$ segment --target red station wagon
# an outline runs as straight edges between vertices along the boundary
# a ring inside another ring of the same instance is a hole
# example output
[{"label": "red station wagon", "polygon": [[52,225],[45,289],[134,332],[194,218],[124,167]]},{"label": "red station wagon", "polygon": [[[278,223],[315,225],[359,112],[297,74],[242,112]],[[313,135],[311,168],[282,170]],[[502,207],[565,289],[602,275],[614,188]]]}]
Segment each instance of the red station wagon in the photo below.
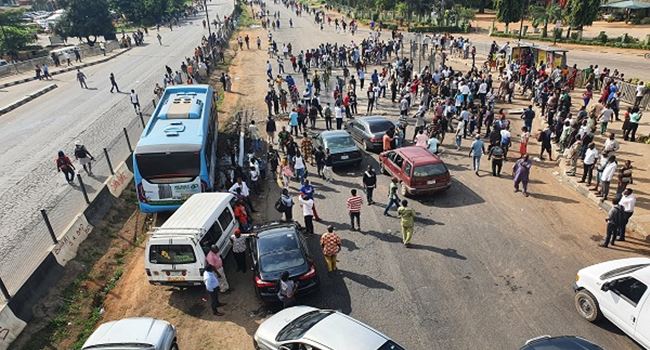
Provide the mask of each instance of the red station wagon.
[{"label": "red station wagon", "polygon": [[379,155],[379,160],[382,173],[395,177],[401,182],[400,191],[402,195],[429,193],[447,190],[451,185],[451,177],[448,169],[442,160],[437,156],[432,154],[426,149],[416,146],[410,146],[384,152]]}]

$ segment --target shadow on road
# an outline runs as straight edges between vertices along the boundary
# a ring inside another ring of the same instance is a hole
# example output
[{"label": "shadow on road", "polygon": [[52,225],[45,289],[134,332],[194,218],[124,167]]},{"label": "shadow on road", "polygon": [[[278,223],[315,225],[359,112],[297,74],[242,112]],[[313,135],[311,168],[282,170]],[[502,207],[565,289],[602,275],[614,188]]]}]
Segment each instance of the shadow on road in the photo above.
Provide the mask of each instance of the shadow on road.
[{"label": "shadow on road", "polygon": [[484,199],[475,192],[460,181],[456,179],[452,178],[452,183],[450,188],[446,191],[430,196],[425,199],[419,200],[422,205],[443,208],[454,208],[484,203]]},{"label": "shadow on road", "polygon": [[436,253],[448,257],[461,260],[466,260],[468,258],[458,253],[456,249],[450,248],[440,248],[431,246],[427,246],[419,244],[410,244],[409,248],[415,250],[424,250]]},{"label": "shadow on road", "polygon": [[393,287],[385,283],[375,279],[369,276],[356,273],[351,271],[343,270],[339,270],[338,273],[341,277],[347,278],[368,288],[373,289],[385,289],[383,290],[393,291],[394,289]]}]

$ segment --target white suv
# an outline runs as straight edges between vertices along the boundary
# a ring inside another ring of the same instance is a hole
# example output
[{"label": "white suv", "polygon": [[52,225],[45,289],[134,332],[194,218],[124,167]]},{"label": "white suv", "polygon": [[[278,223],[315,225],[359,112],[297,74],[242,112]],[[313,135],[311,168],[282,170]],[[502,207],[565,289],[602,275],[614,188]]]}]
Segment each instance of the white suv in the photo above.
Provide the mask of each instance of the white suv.
[{"label": "white suv", "polygon": [[645,348],[650,349],[650,292],[647,288],[650,284],[650,258],[630,258],[604,262],[581,269],[577,274],[574,286],[575,293],[575,305],[578,312],[590,322],[594,322],[604,316]]},{"label": "white suv", "polygon": [[178,350],[176,328],[168,322],[151,318],[128,318],[120,320],[104,323],[98,327],[83,345],[82,350],[142,349],[151,350]]}]

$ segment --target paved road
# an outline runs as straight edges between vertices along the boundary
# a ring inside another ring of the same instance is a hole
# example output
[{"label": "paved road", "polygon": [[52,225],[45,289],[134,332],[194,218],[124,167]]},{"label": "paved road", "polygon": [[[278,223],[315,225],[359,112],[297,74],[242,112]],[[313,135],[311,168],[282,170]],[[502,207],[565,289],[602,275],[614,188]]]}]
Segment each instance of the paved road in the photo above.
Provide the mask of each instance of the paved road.
[{"label": "paved road", "polygon": [[[112,140],[120,134],[122,130],[135,116],[127,94],[110,94],[109,74],[113,72],[122,91],[134,89],[139,93],[141,104],[151,103],[152,90],[156,82],[160,82],[164,72],[164,65],[177,68],[199,43],[202,35],[207,35],[200,22],[204,17],[200,16],[184,23],[170,32],[168,28],[160,28],[164,46],[158,46],[154,30],[145,39],[147,46],[135,48],[129,52],[106,63],[83,69],[87,76],[89,89],[81,89],[76,81],[74,72],[56,76],[53,81],[60,86],[55,90],[26,105],[0,117],[0,137],[3,141],[3,151],[0,155],[0,163],[5,165],[0,170],[0,225],[3,229],[0,233],[0,262],[24,259],[27,250],[43,249],[41,244],[34,247],[32,230],[21,230],[39,217],[39,208],[48,208],[59,202],[68,189],[62,175],[56,173],[54,159],[58,150],[72,152],[74,140],[79,139],[96,155]],[[84,205],[82,201],[67,201],[66,215],[55,218],[56,230],[64,227]],[[208,3],[211,18],[228,15],[233,11],[234,2],[222,0]],[[36,89],[51,82],[36,81],[5,89],[8,95]],[[5,277],[12,272],[0,268],[0,276]]]},{"label": "paved road", "polygon": [[[461,152],[449,151],[444,156],[453,174],[453,186],[448,192],[411,201],[419,216],[413,249],[402,247],[397,219],[382,216],[382,206],[364,207],[362,218],[364,233],[350,232],[346,223],[348,219],[342,209],[350,188],[359,187],[360,175],[354,169],[340,172],[334,184],[325,184],[316,178],[318,211],[324,221],[315,225],[318,232],[324,232],[326,225],[334,224],[342,235],[344,248],[340,256],[340,275],[327,276],[321,263],[322,292],[305,300],[307,304],[339,309],[381,330],[410,349],[516,349],[528,339],[545,334],[575,334],[594,340],[609,349],[638,349],[637,345],[607,322],[595,326],[579,318],[574,308],[571,286],[578,268],[601,261],[641,253],[633,244],[620,251],[604,251],[596,245],[604,214],[572,191],[564,188],[538,164],[533,171],[532,197],[526,198],[513,192],[510,177],[494,178],[483,172],[479,178],[468,169],[467,140]],[[289,41],[299,50],[313,47],[324,41],[350,42],[351,35],[336,35],[330,27],[323,32],[314,29],[311,20],[304,17],[295,19],[298,30],[277,32],[274,37],[278,42]],[[389,177],[381,176],[376,196],[380,203],[385,202]],[[376,155],[368,155],[363,163],[377,167]],[[285,21],[289,12],[280,6],[271,5],[272,10],[279,9]],[[312,249],[318,251],[317,237],[311,240]],[[506,163],[504,173],[509,174],[510,163]],[[297,206],[293,217],[300,217]],[[360,110],[366,107],[361,97]],[[270,218],[279,217],[274,211]]]}]

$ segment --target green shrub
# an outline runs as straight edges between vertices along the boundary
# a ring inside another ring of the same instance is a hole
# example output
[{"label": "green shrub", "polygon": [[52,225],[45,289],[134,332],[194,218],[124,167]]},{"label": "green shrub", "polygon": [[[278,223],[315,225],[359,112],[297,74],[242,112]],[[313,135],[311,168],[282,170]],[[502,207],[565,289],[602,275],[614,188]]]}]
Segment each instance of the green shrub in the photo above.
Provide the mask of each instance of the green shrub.
[{"label": "green shrub", "polygon": [[608,37],[605,31],[601,31],[598,36],[597,36],[592,40],[602,43],[607,43],[608,39]]}]

